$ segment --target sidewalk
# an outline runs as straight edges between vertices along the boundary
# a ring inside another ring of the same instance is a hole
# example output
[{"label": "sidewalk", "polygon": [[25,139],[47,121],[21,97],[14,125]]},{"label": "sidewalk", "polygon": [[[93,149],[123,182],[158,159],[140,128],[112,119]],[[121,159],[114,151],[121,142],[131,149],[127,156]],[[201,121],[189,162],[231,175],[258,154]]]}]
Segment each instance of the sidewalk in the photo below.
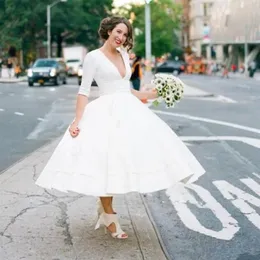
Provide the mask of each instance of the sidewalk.
[{"label": "sidewalk", "polygon": [[[229,78],[232,79],[232,78],[235,79],[244,79],[255,80],[260,81],[260,72],[257,72],[255,73],[253,78],[250,78],[248,75],[239,73],[240,72],[232,73],[234,72],[229,72]],[[221,77],[222,75],[221,71],[220,73],[219,71],[216,75],[216,76]]]},{"label": "sidewalk", "polygon": [[106,260],[110,259],[119,260],[137,260],[141,259],[158,260],[166,260],[146,206],[140,194],[133,194],[115,197],[115,208],[119,215],[122,227],[129,235],[128,240],[117,240],[108,235],[104,235],[103,229],[93,230],[97,219],[96,208],[96,198],[72,193],[63,193],[56,191],[45,190],[35,185],[35,181],[43,168],[59,140],[55,141],[41,148],[5,171],[0,176],[0,260],[16,260],[20,259],[31,260]]},{"label": "sidewalk", "polygon": [[[204,91],[198,88],[192,87],[185,84],[184,91],[184,98],[187,97],[187,98],[196,97],[209,97],[214,96],[214,94]],[[152,87],[150,83],[153,78],[153,75],[150,73],[144,73],[144,76],[142,80],[142,84],[143,84],[147,85],[145,87],[147,88]]]},{"label": "sidewalk", "polygon": [[14,77],[10,78],[0,77],[0,83],[12,83],[25,82],[27,81],[27,77],[25,76],[21,76],[23,77],[16,78]]}]

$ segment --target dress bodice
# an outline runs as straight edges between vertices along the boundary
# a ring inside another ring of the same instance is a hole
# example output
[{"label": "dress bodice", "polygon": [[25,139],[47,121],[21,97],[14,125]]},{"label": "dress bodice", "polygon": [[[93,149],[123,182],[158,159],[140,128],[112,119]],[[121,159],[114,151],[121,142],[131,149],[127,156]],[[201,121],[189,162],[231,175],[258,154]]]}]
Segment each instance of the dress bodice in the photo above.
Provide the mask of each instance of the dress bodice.
[{"label": "dress bodice", "polygon": [[131,68],[129,62],[129,58],[127,52],[121,49],[118,50],[122,56],[123,61],[125,66],[125,75],[123,78],[118,69],[106,56],[100,49],[96,49],[96,50],[89,52],[86,56],[84,60],[83,69],[82,82],[78,94],[89,96],[92,81],[95,80],[99,88],[100,95],[110,94],[124,92],[130,92],[130,84]]}]

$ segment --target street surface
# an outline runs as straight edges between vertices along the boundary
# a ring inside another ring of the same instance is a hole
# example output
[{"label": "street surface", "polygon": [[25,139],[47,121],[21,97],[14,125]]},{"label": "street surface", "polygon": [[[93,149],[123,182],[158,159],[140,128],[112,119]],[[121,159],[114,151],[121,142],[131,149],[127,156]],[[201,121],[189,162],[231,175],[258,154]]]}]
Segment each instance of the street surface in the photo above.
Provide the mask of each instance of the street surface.
[{"label": "street surface", "polygon": [[[185,142],[207,171],[195,184],[185,185],[179,185],[168,190],[151,194],[146,194],[145,199],[170,259],[183,260],[260,260],[260,162],[259,157],[260,139],[260,122],[259,118],[260,82],[247,79],[223,79],[215,77],[199,76],[189,76],[183,75],[182,79],[187,85],[200,88],[209,95],[188,97],[184,99],[173,109],[166,109],[162,106],[151,109],[161,117]],[[73,118],[75,107],[75,99],[78,88],[76,79],[70,78],[67,85],[56,87],[49,86],[29,88],[26,83],[12,84],[0,84],[0,139],[1,145],[0,172],[43,145],[61,135]]]}]

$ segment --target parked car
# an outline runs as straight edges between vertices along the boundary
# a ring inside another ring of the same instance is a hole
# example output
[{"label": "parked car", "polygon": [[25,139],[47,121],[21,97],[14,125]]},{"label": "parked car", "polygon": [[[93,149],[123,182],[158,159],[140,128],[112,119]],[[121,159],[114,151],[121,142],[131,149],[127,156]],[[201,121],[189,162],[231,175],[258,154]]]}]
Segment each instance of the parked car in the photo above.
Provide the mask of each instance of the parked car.
[{"label": "parked car", "polygon": [[174,75],[178,75],[183,72],[184,72],[185,68],[185,63],[182,61],[167,60],[157,67],[155,70],[156,73],[173,73]]},{"label": "parked car", "polygon": [[[78,76],[78,85],[81,85],[82,79],[83,69],[82,65],[80,65],[78,71],[77,78]],[[93,86],[97,86],[97,82],[96,84],[95,80],[93,80],[92,85]]]},{"label": "parked car", "polygon": [[28,80],[28,85],[33,87],[34,83],[40,83],[38,84],[43,85],[46,83],[52,83],[55,85],[67,84],[67,77],[66,64],[60,59],[37,59],[31,68],[27,70],[29,71],[27,72]]}]

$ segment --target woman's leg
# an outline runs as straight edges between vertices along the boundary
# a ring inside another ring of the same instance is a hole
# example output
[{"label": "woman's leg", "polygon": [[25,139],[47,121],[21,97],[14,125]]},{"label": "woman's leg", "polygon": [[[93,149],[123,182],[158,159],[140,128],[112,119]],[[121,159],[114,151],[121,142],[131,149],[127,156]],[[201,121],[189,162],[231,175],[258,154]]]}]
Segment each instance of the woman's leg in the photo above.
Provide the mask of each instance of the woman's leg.
[{"label": "woman's leg", "polygon": [[100,197],[101,202],[103,206],[105,213],[109,214],[113,214],[114,213],[112,205],[112,201],[113,197]]},{"label": "woman's leg", "polygon": [[[113,198],[114,197],[100,197],[101,202],[103,206],[105,213],[110,214],[115,214],[113,208],[112,204]],[[112,223],[106,228],[112,233],[113,233],[117,232],[116,227],[114,223]],[[127,237],[127,234],[123,234],[122,237]]]}]

